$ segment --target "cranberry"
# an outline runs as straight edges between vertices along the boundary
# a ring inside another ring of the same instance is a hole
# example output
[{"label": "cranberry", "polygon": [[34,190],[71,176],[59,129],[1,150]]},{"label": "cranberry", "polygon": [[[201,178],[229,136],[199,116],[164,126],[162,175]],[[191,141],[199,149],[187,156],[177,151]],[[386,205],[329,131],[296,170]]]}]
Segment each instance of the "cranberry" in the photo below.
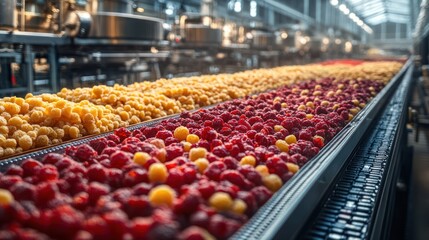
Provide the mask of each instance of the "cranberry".
[{"label": "cranberry", "polygon": [[121,186],[122,180],[122,171],[119,169],[108,169],[107,172],[107,181],[110,187],[111,186],[112,188],[116,188]]},{"label": "cranberry", "polygon": [[67,168],[73,164],[74,162],[73,160],[67,157],[65,157],[55,163],[55,165],[57,168],[57,170],[61,172],[63,170]]},{"label": "cranberry", "polygon": [[183,195],[175,202],[174,209],[175,213],[182,214],[190,214],[197,210],[199,203],[200,205],[201,198],[200,194],[198,192],[194,191],[190,191],[189,193]]},{"label": "cranberry", "polygon": [[225,180],[230,182],[236,185],[241,188],[244,188],[246,185],[245,179],[238,171],[234,170],[226,170],[221,173],[220,178],[221,181]]}]

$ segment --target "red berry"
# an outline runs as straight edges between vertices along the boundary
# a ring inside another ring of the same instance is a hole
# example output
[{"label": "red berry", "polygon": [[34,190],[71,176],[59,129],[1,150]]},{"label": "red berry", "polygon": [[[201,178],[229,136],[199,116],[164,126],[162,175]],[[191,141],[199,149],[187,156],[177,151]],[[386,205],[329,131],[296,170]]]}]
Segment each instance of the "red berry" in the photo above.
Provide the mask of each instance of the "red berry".
[{"label": "red berry", "polygon": [[5,175],[14,175],[22,177],[24,174],[24,170],[19,166],[14,164],[12,165],[11,165],[5,173]]},{"label": "red berry", "polygon": [[90,182],[92,181],[96,181],[102,183],[106,182],[107,180],[107,170],[100,164],[94,164],[89,167],[87,171],[87,177]]},{"label": "red berry", "polygon": [[28,159],[23,162],[21,166],[23,168],[24,172],[24,176],[32,176],[36,174],[40,169],[42,167],[42,163],[33,159]]},{"label": "red berry", "polygon": [[50,181],[55,180],[58,178],[58,174],[59,175],[56,167],[52,165],[48,164],[46,165],[44,165],[39,171],[38,176],[41,182],[42,181]]},{"label": "red berry", "polygon": [[115,151],[110,157],[110,164],[112,168],[120,168],[129,163],[131,160],[133,156],[132,154],[122,151]]}]

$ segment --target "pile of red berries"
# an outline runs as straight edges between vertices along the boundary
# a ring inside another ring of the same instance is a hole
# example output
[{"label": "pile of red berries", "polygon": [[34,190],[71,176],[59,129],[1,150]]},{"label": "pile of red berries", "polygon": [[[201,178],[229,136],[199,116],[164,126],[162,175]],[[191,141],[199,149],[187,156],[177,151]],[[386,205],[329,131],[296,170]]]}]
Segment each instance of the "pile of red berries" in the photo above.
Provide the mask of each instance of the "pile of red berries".
[{"label": "pile of red berries", "polygon": [[211,109],[182,113],[180,117],[166,120],[154,126],[145,127],[131,132],[123,128],[116,130],[114,134],[77,146],[67,148],[64,154],[47,154],[41,162],[31,159],[24,161],[20,166],[14,165],[0,176],[0,239],[40,239],[44,238],[69,239],[226,239],[236,231],[288,180],[350,121],[353,117],[384,85],[379,82],[364,80],[357,81],[325,79],[303,83],[250,97],[221,104]]}]

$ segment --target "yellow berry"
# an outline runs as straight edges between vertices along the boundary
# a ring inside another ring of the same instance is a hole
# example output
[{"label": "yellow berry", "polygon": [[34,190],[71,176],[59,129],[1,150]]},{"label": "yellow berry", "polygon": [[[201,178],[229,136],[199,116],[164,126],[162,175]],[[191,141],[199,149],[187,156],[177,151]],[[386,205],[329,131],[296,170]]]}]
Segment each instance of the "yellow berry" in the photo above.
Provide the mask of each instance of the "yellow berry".
[{"label": "yellow berry", "polygon": [[194,144],[198,143],[198,142],[200,139],[198,135],[193,134],[189,134],[186,138],[186,141],[192,144]]},{"label": "yellow berry", "polygon": [[153,139],[149,142],[158,148],[160,149],[165,148],[165,144],[163,140],[161,139],[156,138],[154,139]]},{"label": "yellow berry", "polygon": [[291,134],[292,135],[288,135],[285,139],[285,140],[287,144],[292,144],[297,142],[296,136]]},{"label": "yellow berry", "polygon": [[166,185],[161,185],[154,188],[149,192],[149,196],[148,196],[150,203],[154,206],[164,206],[162,205],[172,206],[175,198],[176,196],[175,191],[170,187]]},{"label": "yellow berry", "polygon": [[152,157],[147,153],[145,152],[136,152],[134,155],[133,160],[136,164],[143,165]]},{"label": "yellow berry", "polygon": [[312,114],[306,114],[306,119],[310,119],[309,120],[313,118],[315,116]]},{"label": "yellow berry", "polygon": [[274,127],[274,131],[277,132],[281,131],[281,130],[285,128],[281,125],[275,125]]},{"label": "yellow berry", "polygon": [[269,170],[266,165],[259,165],[255,167],[255,170],[262,176],[266,176],[270,174],[269,171]]},{"label": "yellow berry", "polygon": [[165,149],[163,148],[161,149],[159,149],[155,155],[154,157],[158,159],[159,161],[164,162],[166,161],[166,157],[167,153]]},{"label": "yellow berry", "polygon": [[209,161],[207,159],[203,158],[200,158],[195,161],[194,162],[194,163],[196,166],[199,172],[202,174],[209,165]]},{"label": "yellow berry", "polygon": [[247,204],[242,200],[240,199],[236,199],[233,204],[232,209],[233,212],[239,214],[244,214],[247,208]]},{"label": "yellow berry", "polygon": [[194,148],[190,150],[189,155],[189,159],[192,161],[194,161],[200,158],[205,158],[207,153],[207,151],[206,149],[201,147],[196,147],[198,148]]},{"label": "yellow berry", "polygon": [[219,211],[226,211],[231,209],[233,205],[234,202],[233,201],[229,194],[222,192],[217,192],[212,195],[209,200],[210,206],[214,208]]},{"label": "yellow berry", "polygon": [[58,118],[60,118],[62,113],[62,110],[58,108],[53,108],[50,113],[50,116],[55,119]]},{"label": "yellow berry", "polygon": [[275,144],[278,149],[283,152],[287,152],[289,151],[289,147],[288,143],[284,140],[277,140]]},{"label": "yellow berry", "polygon": [[25,150],[29,150],[32,147],[33,143],[33,142],[30,136],[26,135],[25,135],[21,137],[20,137],[18,141],[20,147],[25,151]]},{"label": "yellow berry", "polygon": [[269,174],[271,175],[264,176],[262,179],[263,183],[270,191],[275,192],[280,189],[283,184],[282,180],[281,179],[278,175],[274,174]]},{"label": "yellow berry", "polygon": [[21,126],[23,123],[22,119],[20,117],[16,116],[11,118],[10,118],[8,122],[9,125],[14,126]]},{"label": "yellow berry", "polygon": [[189,131],[188,128],[187,128],[183,126],[181,126],[177,127],[174,131],[174,137],[180,141],[185,140],[186,140],[188,135],[189,135]]},{"label": "yellow berry", "polygon": [[286,164],[288,168],[288,169],[290,172],[295,173],[299,170],[299,166],[293,163],[287,162]]},{"label": "yellow berry", "polygon": [[4,207],[7,206],[8,206],[14,202],[14,200],[13,196],[9,191],[4,189],[0,189],[0,206]]},{"label": "yellow berry", "polygon": [[153,163],[149,168],[148,177],[151,183],[152,182],[158,182],[162,183],[166,181],[168,176],[168,171],[165,165],[161,163]]},{"label": "yellow berry", "polygon": [[17,141],[14,139],[6,139],[4,146],[7,148],[15,148],[17,145]]},{"label": "yellow berry", "polygon": [[35,142],[35,146],[38,147],[44,147],[49,145],[49,137],[46,135],[41,135],[37,137]]},{"label": "yellow berry", "polygon": [[287,103],[281,103],[281,107],[284,108],[288,107]]},{"label": "yellow berry", "polygon": [[256,158],[254,156],[250,155],[244,157],[240,160],[239,164],[242,165],[246,165],[255,166],[256,164]]},{"label": "yellow berry", "polygon": [[307,102],[306,105],[307,107],[314,108],[314,103],[312,102]]},{"label": "yellow berry", "polygon": [[188,142],[184,141],[183,143],[182,141],[184,151],[187,152],[189,152],[192,146],[192,144]]},{"label": "yellow berry", "polygon": [[77,127],[73,126],[69,128],[69,134],[72,139],[78,138],[79,136],[80,131],[79,130]]}]

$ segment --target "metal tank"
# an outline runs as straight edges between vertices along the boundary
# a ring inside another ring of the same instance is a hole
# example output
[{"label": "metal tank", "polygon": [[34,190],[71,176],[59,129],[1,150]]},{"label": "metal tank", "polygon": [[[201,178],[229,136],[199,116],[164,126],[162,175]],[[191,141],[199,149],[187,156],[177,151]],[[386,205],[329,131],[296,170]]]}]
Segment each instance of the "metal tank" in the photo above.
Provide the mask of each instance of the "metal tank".
[{"label": "metal tank", "polygon": [[17,24],[16,17],[16,0],[2,0],[4,1],[0,1],[0,29],[12,30],[12,29],[16,28]]}]

